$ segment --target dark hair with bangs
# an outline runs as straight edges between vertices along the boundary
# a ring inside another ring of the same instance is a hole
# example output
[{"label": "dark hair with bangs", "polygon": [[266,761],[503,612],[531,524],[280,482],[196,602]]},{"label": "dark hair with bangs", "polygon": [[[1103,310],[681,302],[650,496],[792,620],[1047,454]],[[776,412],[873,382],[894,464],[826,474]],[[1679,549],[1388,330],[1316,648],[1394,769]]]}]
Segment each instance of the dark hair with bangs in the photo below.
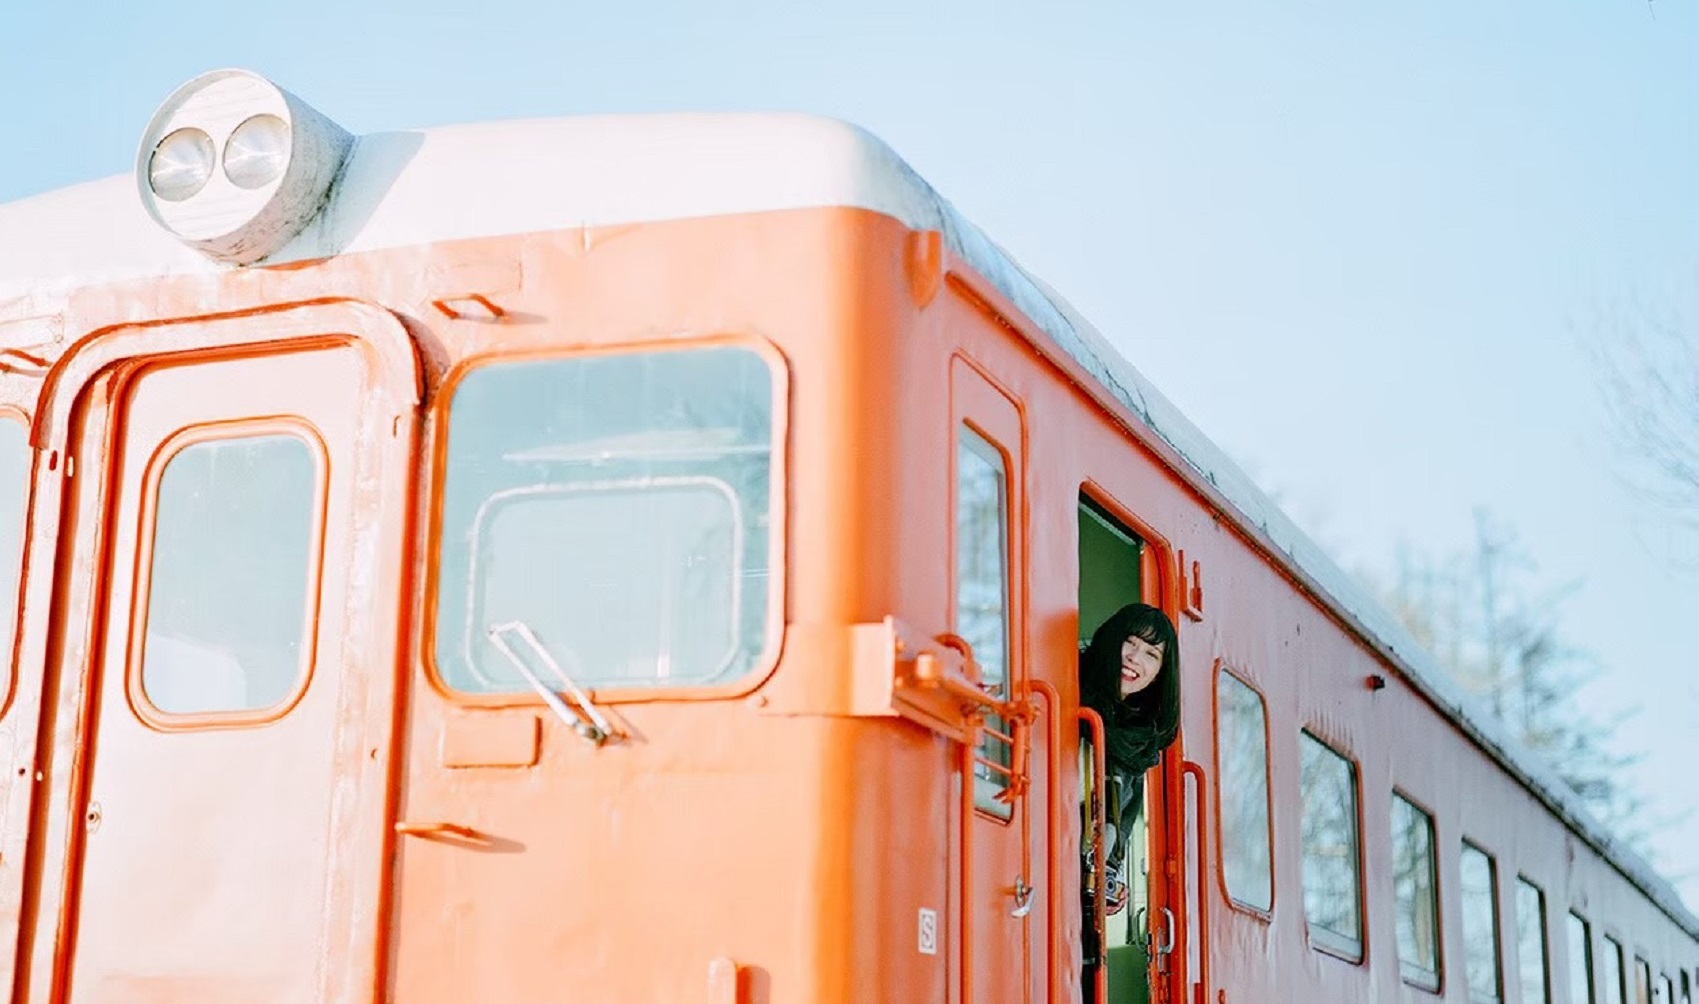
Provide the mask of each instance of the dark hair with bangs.
[{"label": "dark hair with bangs", "polygon": [[[1127,604],[1096,629],[1080,661],[1081,703],[1098,711],[1110,729],[1130,730],[1137,746],[1148,750],[1152,760],[1173,741],[1179,725],[1180,689],[1177,634],[1173,623],[1162,610],[1144,603]],[[1154,682],[1144,690],[1124,698],[1120,697],[1121,649],[1127,639],[1135,636],[1163,649],[1161,666]]]}]

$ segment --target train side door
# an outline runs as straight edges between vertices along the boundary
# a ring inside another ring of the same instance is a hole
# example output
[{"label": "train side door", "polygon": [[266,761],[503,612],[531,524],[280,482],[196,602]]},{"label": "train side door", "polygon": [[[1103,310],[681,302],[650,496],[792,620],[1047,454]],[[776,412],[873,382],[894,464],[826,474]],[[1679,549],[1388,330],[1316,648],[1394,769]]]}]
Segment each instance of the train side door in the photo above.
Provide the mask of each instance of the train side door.
[{"label": "train side door", "polygon": [[[1187,1000],[1182,969],[1186,948],[1198,942],[1182,927],[1196,911],[1183,911],[1177,899],[1182,888],[1193,891],[1180,875],[1183,863],[1196,861],[1196,849],[1182,848],[1175,835],[1183,832],[1193,806],[1177,804],[1172,796],[1179,772],[1180,752],[1177,743],[1145,777],[1143,809],[1131,822],[1121,866],[1113,878],[1128,889],[1127,906],[1102,920],[1101,942],[1093,929],[1083,931],[1088,957],[1097,963],[1086,967],[1088,1004],[1100,989],[1104,1004],[1135,1004]],[[1083,491],[1078,504],[1079,589],[1078,647],[1083,651],[1098,627],[1128,603],[1142,602],[1163,605],[1159,552],[1111,504]],[[1091,779],[1091,757],[1082,756],[1082,799],[1099,783],[1114,785],[1112,779]]]},{"label": "train side door", "polygon": [[[1025,439],[1017,404],[959,356],[952,364],[953,459],[953,632],[967,642],[980,669],[982,683],[1004,699],[1020,693],[1027,674],[1021,585],[1025,543],[1023,483]],[[1035,895],[1031,856],[1031,798],[1013,789],[1013,723],[990,716],[975,746],[961,746],[961,846],[963,886],[958,920],[963,1004],[1022,1004],[1030,1000],[1034,977],[1032,948],[1049,944],[1046,931],[1032,931]]]},{"label": "train side door", "polygon": [[408,479],[415,417],[407,377],[353,338],[327,335],[257,347],[133,357],[106,371],[112,401],[104,452],[85,441],[82,472],[69,483],[73,508],[101,514],[78,525],[75,563],[97,568],[87,601],[56,610],[48,672],[61,680],[59,715],[81,721],[75,749],[57,743],[55,757],[75,757],[57,794],[42,882],[30,1000],[204,1004],[237,1000],[368,1001],[376,986],[403,574]]}]

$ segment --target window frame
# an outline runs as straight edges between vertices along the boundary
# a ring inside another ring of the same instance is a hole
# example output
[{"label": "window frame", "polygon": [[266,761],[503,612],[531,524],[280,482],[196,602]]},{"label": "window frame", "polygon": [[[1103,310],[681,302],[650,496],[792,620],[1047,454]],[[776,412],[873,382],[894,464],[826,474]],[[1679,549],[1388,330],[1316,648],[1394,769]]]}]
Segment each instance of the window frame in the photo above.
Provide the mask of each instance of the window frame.
[{"label": "window frame", "polygon": [[[961,472],[960,459],[964,449],[978,454],[989,464],[990,458],[963,434],[970,432],[977,445],[995,454],[1001,476],[999,544],[1001,548],[1003,656],[1002,701],[1010,700],[1017,682],[1015,647],[1016,624],[1015,603],[1015,484],[1017,467],[1008,447],[972,415],[962,415],[953,423],[951,437],[949,543],[951,587],[949,601],[951,631],[960,637],[961,543],[959,536]],[[990,737],[981,730],[970,752],[976,768],[972,775],[974,813],[1001,824],[1011,824],[1014,817],[1014,799],[1003,800],[999,796],[1010,790],[1011,783],[979,775],[977,758],[988,758]],[[986,790],[981,781],[997,788],[994,792]]]},{"label": "window frame", "polygon": [[1521,932],[1522,928],[1522,905],[1521,890],[1525,887],[1535,892],[1537,902],[1541,957],[1540,961],[1544,982],[1544,992],[1539,1004],[1552,1004],[1552,966],[1548,917],[1549,911],[1545,889],[1520,871],[1516,876],[1513,903],[1515,910],[1515,926],[1517,938],[1517,968],[1520,999],[1516,1004],[1527,1004],[1527,986],[1523,979]]},{"label": "window frame", "polygon": [[[260,727],[282,719],[303,699],[316,675],[319,612],[323,599],[323,572],[331,474],[328,447],[316,427],[299,416],[271,416],[196,423],[177,430],[158,444],[147,459],[142,476],[136,519],[136,550],[129,631],[124,658],[124,684],[129,704],[137,719],[156,731],[171,732]],[[277,702],[261,708],[183,713],[160,710],[146,693],[143,678],[146,632],[153,596],[153,573],[162,480],[172,460],[187,450],[210,443],[272,436],[288,437],[304,444],[312,461],[314,474],[301,639],[300,665],[293,688]]]},{"label": "window frame", "polygon": [[[1323,928],[1319,928],[1310,921],[1306,902],[1305,917],[1305,938],[1312,949],[1357,965],[1367,964],[1369,954],[1368,922],[1364,884],[1364,813],[1361,765],[1357,759],[1326,738],[1317,726],[1305,725],[1299,728],[1299,779],[1301,785],[1303,740],[1306,735],[1349,767],[1355,804],[1353,817],[1355,852],[1355,897],[1357,921],[1359,931],[1354,953],[1349,945],[1343,944],[1344,939]],[[1300,877],[1307,850],[1303,837],[1304,802],[1301,789],[1299,795],[1299,815]],[[1317,930],[1322,931],[1322,937],[1317,937]]]},{"label": "window frame", "polygon": [[[1248,678],[1249,674],[1217,658],[1214,675],[1216,684],[1212,689],[1212,723],[1214,735],[1214,767],[1217,783],[1213,785],[1215,798],[1213,827],[1217,858],[1217,882],[1222,898],[1229,908],[1267,924],[1271,923],[1278,899],[1274,816],[1272,752],[1273,733],[1267,695]],[[1266,824],[1265,844],[1268,860],[1269,906],[1265,909],[1241,901],[1232,895],[1227,882],[1226,844],[1223,838],[1222,785],[1219,780],[1225,777],[1222,767],[1221,714],[1221,678],[1228,675],[1256,696],[1262,711],[1262,738]]]},{"label": "window frame", "polygon": [[765,596],[766,624],[764,646],[745,674],[720,683],[655,686],[584,687],[587,698],[600,705],[713,700],[746,696],[764,684],[777,668],[783,646],[788,590],[790,375],[788,360],[774,343],[758,336],[734,333],[711,334],[662,340],[651,338],[565,347],[549,346],[523,351],[488,351],[461,358],[449,368],[430,405],[430,474],[419,490],[428,494],[423,548],[422,609],[415,637],[426,682],[434,694],[452,705],[468,709],[544,708],[542,699],[532,690],[485,693],[466,691],[448,684],[437,661],[437,631],[441,621],[440,592],[443,521],[452,405],[461,383],[472,373],[489,366],[732,348],[750,351],[766,364],[771,386],[768,503],[768,588]]},{"label": "window frame", "polygon": [[1440,996],[1445,994],[1446,972],[1444,947],[1446,928],[1443,912],[1444,901],[1439,856],[1439,829],[1436,815],[1430,806],[1414,797],[1401,787],[1394,785],[1390,792],[1388,816],[1389,836],[1396,838],[1390,831],[1392,811],[1398,801],[1402,801],[1424,817],[1428,823],[1430,876],[1434,917],[1435,963],[1431,984],[1410,978],[1405,971],[1405,963],[1397,939],[1397,905],[1396,875],[1393,874],[1394,952],[1397,957],[1401,982],[1420,991]]},{"label": "window frame", "polygon": [[[957,516],[961,430],[970,429],[1002,457],[1006,508],[1003,542],[1006,556],[1006,695],[1021,693],[1029,681],[1030,659],[1027,650],[1026,612],[1028,524],[1026,479],[1029,450],[1027,418],[1022,400],[973,357],[957,349],[948,359],[948,425],[941,428],[946,452],[942,515],[946,532],[946,580],[944,602],[950,632],[958,631],[958,563]],[[998,826],[1013,827],[1017,818],[1031,818],[1026,793],[987,806],[979,797],[979,784],[965,799],[973,808],[972,817]],[[963,784],[972,783],[981,746],[964,747]]]},{"label": "window frame", "polygon": [[1497,857],[1481,845],[1465,836],[1459,843],[1458,867],[1459,879],[1458,895],[1460,912],[1459,919],[1465,943],[1470,937],[1464,900],[1466,889],[1462,874],[1463,853],[1473,850],[1487,862],[1489,882],[1489,900],[1492,910],[1490,922],[1493,939],[1493,967],[1495,982],[1495,998],[1484,1002],[1472,996],[1472,989],[1470,985],[1469,956],[1465,950],[1464,965],[1464,1000],[1470,1004],[1506,1004],[1502,926],[1502,910],[1500,902],[1500,872]]},{"label": "window frame", "polygon": [[[4,653],[4,675],[0,677],[0,721],[8,714],[18,689],[18,662],[21,636],[25,620],[24,611],[33,522],[31,515],[35,486],[35,450],[30,446],[31,416],[21,409],[11,405],[0,405],[0,422],[11,422],[21,427],[28,459],[22,484],[20,518],[16,529],[19,539],[13,608],[10,612],[10,642]],[[0,616],[7,616],[1,609]]]},{"label": "window frame", "polygon": [[[1565,934],[1566,957],[1569,964],[1566,980],[1566,992],[1571,999],[1569,1004],[1598,1004],[1598,979],[1592,922],[1572,907],[1567,911]],[[1572,921],[1580,925],[1583,953],[1580,964],[1583,969],[1587,996],[1583,1002],[1574,1000],[1576,960],[1573,956]]]},{"label": "window frame", "polygon": [[[1606,943],[1606,954],[1611,956],[1614,952],[1616,975],[1615,997],[1612,1001],[1608,995],[1604,1004],[1626,1004],[1630,1001],[1629,986],[1629,956],[1625,953],[1626,946],[1620,938],[1601,929],[1600,934],[1602,941]],[[1607,982],[1607,990],[1611,989]]]}]

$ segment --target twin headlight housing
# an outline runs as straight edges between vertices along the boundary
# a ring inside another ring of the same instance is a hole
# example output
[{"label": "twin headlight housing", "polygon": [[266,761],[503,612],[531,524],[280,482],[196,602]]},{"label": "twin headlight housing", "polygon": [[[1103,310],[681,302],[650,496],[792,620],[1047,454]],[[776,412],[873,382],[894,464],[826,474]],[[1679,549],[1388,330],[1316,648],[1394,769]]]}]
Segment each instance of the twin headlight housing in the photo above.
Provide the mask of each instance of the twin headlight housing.
[{"label": "twin headlight housing", "polygon": [[143,204],[158,224],[212,258],[245,266],[277,252],[317,215],[352,145],[352,136],[299,99],[256,74],[238,70],[217,70],[198,77],[176,90],[153,115],[137,154],[136,177]]}]

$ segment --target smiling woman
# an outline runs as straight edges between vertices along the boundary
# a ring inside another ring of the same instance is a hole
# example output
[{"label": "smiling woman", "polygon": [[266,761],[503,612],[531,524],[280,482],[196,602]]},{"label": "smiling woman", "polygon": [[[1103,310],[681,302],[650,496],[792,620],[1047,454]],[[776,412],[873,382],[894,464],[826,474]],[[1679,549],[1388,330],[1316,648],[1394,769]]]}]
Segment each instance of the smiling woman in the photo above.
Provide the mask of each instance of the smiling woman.
[{"label": "smiling woman", "polygon": [[1109,813],[1116,832],[1108,854],[1109,874],[1115,875],[1124,856],[1131,823],[1142,812],[1144,772],[1157,764],[1163,751],[1172,743],[1178,730],[1180,697],[1178,642],[1173,624],[1161,610],[1139,602],[1124,607],[1097,629],[1081,658],[1081,702],[1096,711],[1104,721],[1107,764],[1112,778],[1120,784],[1120,795]]}]

